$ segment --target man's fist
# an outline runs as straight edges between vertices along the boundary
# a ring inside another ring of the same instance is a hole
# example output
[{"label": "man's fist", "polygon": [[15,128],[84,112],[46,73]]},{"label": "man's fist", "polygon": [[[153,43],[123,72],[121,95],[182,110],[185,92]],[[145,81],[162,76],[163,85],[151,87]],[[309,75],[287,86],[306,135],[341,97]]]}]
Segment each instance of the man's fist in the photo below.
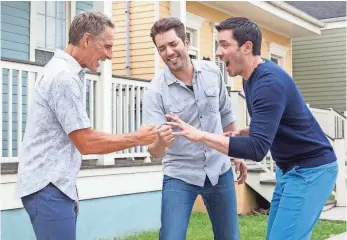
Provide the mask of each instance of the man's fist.
[{"label": "man's fist", "polygon": [[153,124],[144,124],[139,128],[137,132],[137,136],[139,141],[139,145],[148,145],[153,143],[157,140],[158,134],[158,130],[157,130],[155,125]]},{"label": "man's fist", "polygon": [[158,134],[159,138],[158,140],[166,146],[164,147],[169,147],[173,144],[174,140],[174,134],[173,136],[172,132],[173,134],[172,127],[168,125],[166,125],[165,124],[158,129]]}]

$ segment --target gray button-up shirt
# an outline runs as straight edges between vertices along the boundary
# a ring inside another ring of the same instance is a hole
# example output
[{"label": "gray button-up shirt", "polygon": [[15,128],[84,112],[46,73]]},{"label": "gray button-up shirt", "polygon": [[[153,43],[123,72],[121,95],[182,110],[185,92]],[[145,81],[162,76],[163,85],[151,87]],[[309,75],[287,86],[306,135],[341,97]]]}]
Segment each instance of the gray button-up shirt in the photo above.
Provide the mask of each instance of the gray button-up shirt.
[{"label": "gray button-up shirt", "polygon": [[[152,123],[160,126],[166,122],[165,114],[169,113],[173,113],[177,115],[183,120],[193,126],[204,131],[213,133],[222,134],[224,128],[234,121],[231,108],[231,101],[219,69],[213,62],[203,61],[193,61],[194,70],[193,85],[193,91],[186,87],[184,83],[176,79],[167,66],[162,73],[152,80],[144,95],[143,104],[143,122],[150,124]],[[203,186],[207,175],[213,185],[218,184],[219,176],[230,169],[230,158],[202,144],[192,142],[181,136],[177,136],[172,146],[167,149],[167,153],[163,160],[164,169],[163,167],[164,174],[184,181],[193,185]]]},{"label": "gray button-up shirt", "polygon": [[50,183],[52,183],[73,200],[77,200],[76,189],[76,180],[81,164],[82,156],[67,135],[75,130],[92,127],[85,109],[83,85],[84,87],[84,71],[76,60],[68,54],[58,49],[51,60],[44,68],[41,76],[37,78],[33,92],[31,106],[27,121],[23,142],[20,150],[18,176],[16,190],[16,197],[22,197],[40,190]]}]

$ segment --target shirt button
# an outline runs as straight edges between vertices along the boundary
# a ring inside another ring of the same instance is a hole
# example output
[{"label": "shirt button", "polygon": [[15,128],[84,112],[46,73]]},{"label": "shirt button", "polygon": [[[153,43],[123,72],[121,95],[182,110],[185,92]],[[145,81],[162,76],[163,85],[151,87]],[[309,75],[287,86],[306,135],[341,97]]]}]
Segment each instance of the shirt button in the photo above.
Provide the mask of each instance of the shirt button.
[{"label": "shirt button", "polygon": [[199,99],[195,100],[198,102],[199,102]]},{"label": "shirt button", "polygon": [[203,116],[200,116],[200,120],[202,117]]}]

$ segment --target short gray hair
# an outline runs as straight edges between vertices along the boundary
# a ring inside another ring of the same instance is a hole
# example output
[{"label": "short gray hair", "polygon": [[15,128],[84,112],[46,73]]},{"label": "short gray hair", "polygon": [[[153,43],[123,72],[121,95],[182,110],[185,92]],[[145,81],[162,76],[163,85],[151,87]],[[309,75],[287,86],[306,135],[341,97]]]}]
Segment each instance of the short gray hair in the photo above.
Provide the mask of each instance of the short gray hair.
[{"label": "short gray hair", "polygon": [[114,25],[111,19],[106,15],[104,13],[90,10],[91,11],[86,11],[78,13],[74,18],[70,26],[69,33],[69,44],[78,45],[80,40],[83,36],[86,33],[90,33],[93,37],[98,36],[104,32],[107,26],[108,27],[114,28]]}]

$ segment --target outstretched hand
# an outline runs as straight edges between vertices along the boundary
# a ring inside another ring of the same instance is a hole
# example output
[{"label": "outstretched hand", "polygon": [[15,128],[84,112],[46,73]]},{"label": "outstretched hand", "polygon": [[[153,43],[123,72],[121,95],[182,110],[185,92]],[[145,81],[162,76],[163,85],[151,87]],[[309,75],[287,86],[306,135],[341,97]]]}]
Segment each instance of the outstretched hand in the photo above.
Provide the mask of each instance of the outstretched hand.
[{"label": "outstretched hand", "polygon": [[204,134],[203,132],[186,123],[176,115],[172,114],[167,114],[166,117],[171,121],[166,123],[166,124],[172,126],[174,129],[175,127],[180,129],[180,131],[171,133],[175,136],[183,136],[187,138],[189,140],[194,142],[198,142],[203,138]]}]

